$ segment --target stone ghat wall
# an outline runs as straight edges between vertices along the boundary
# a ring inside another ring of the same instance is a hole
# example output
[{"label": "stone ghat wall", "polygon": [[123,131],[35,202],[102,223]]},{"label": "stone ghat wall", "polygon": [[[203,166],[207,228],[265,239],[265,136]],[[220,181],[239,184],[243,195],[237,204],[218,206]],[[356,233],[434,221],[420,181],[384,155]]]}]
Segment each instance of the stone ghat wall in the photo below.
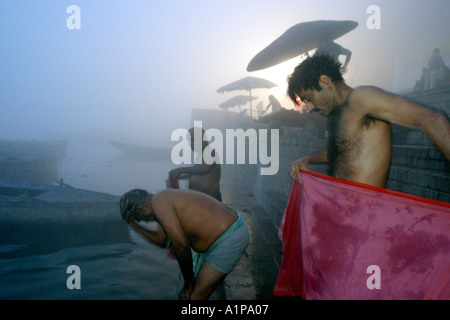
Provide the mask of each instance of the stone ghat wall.
[{"label": "stone ghat wall", "polygon": [[[450,203],[450,164],[421,130],[414,130],[392,125],[393,144],[393,151],[390,171],[387,184],[388,189]],[[271,176],[265,176],[257,175],[253,187],[255,195],[267,211],[271,213],[274,222],[277,226],[280,221],[289,195],[292,182],[288,174],[292,161],[310,153],[326,148],[326,139],[318,137],[313,131],[306,128],[288,128],[282,127],[280,134],[280,164],[278,174]],[[449,115],[450,101],[450,87],[434,90],[407,95],[408,98],[442,110]],[[327,165],[315,165],[310,167],[311,170],[327,174]],[[240,169],[248,176],[260,172],[250,167]]]}]

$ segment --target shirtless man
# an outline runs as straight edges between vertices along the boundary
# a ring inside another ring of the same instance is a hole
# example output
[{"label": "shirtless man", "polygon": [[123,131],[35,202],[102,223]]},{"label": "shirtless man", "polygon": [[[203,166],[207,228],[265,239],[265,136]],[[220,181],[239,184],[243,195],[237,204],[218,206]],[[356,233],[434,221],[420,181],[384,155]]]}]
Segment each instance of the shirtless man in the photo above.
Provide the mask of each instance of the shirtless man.
[{"label": "shirtless man", "polygon": [[[235,266],[246,249],[249,239],[249,233],[240,213],[233,211],[215,199],[199,191],[167,189],[153,195],[148,193],[144,190],[136,189],[128,192],[122,196],[120,203],[121,214],[124,219],[133,229],[150,242],[161,247],[165,248],[170,241],[184,279],[184,285],[179,294],[179,299],[207,299],[217,286]],[[138,224],[139,220],[156,222],[156,230],[152,231]],[[196,253],[193,259],[192,248]]]},{"label": "shirtless man", "polygon": [[[222,201],[220,187],[221,167],[219,163],[215,162],[209,165],[202,161],[202,164],[196,164],[193,166],[175,168],[169,172],[169,180],[175,180],[187,178],[189,179],[189,189],[203,192],[210,195],[220,201]],[[189,131],[190,144],[193,151],[194,151],[194,136],[195,128],[191,128]],[[202,128],[202,152],[198,157],[203,157],[203,152],[208,145],[208,141],[203,141],[204,130]]]},{"label": "shirtless man", "polygon": [[387,180],[391,158],[391,143],[390,122],[409,127],[422,129],[445,157],[450,161],[450,124],[448,119],[445,115],[375,87],[364,86],[353,89],[344,83],[341,72],[340,63],[325,55],[316,55],[307,59],[296,68],[288,80],[288,94],[296,105],[304,102],[308,112],[315,111],[329,118],[329,134],[328,149],[304,157],[292,163],[290,174],[293,179],[299,180],[299,169],[306,169],[308,164],[329,163],[329,175],[337,178],[349,180],[384,188]]}]

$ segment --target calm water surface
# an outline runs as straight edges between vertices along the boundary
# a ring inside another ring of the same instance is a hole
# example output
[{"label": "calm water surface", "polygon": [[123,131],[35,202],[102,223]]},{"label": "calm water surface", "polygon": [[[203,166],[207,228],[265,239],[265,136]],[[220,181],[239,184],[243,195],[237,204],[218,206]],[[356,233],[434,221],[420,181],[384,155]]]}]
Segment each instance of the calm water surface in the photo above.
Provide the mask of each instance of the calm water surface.
[{"label": "calm water surface", "polygon": [[[0,243],[0,295],[0,299],[176,299],[176,290],[179,274],[179,267],[175,260],[168,259],[166,250],[148,244],[135,233],[125,226],[121,232],[128,234],[118,237],[116,242],[113,234],[107,242],[91,240],[81,245],[72,245],[65,240],[72,235],[63,232],[55,237],[48,237],[48,244],[46,237],[47,232],[35,235],[40,239],[33,238],[33,227],[18,229],[18,233],[28,233],[23,235],[26,240]],[[60,164],[59,175],[66,184],[79,188],[116,195],[120,195],[133,188],[142,188],[155,192],[165,188],[165,181],[168,171],[174,166],[170,163],[155,163],[134,160],[123,156],[106,142],[97,142],[88,144],[80,142],[69,144],[68,157]],[[81,289],[68,289],[66,282],[71,275],[66,269],[71,265],[77,265],[81,271]],[[33,250],[34,241],[39,241],[41,250]],[[74,237],[83,238],[82,231]],[[65,242],[69,245],[56,246]]]},{"label": "calm water surface", "polygon": [[[50,254],[32,255],[11,259],[0,259],[0,299],[163,299],[168,300],[176,298],[176,289],[179,273],[178,264],[173,260],[169,260],[166,256],[166,252],[142,244],[129,242],[106,245],[95,245],[73,248],[67,248]],[[68,289],[66,283],[71,274],[66,272],[69,265],[77,265],[80,269],[81,289]],[[0,246],[0,251],[5,250],[5,246]]]}]

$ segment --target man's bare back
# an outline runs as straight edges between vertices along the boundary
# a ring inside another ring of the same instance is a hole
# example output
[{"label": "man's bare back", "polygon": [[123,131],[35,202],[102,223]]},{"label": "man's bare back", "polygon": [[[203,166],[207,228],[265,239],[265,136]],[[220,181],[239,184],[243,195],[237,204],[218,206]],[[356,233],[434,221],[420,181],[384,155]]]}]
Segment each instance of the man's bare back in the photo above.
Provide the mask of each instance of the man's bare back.
[{"label": "man's bare back", "polygon": [[[162,191],[154,196],[151,201],[152,206],[155,212],[155,216],[167,233],[173,233],[176,237],[180,231],[177,228],[177,220],[179,221],[179,225],[189,240],[190,244],[195,251],[200,252],[206,251],[214,241],[218,238],[236,221],[237,217],[233,211],[221,203],[203,193],[191,190],[177,190],[170,189]],[[165,209],[169,206],[173,206],[173,211]]]},{"label": "man's bare back", "polygon": [[209,194],[213,196],[220,194],[220,182],[219,184],[221,173],[221,168],[219,164],[215,163],[211,165],[212,167],[208,173],[202,174],[193,174],[189,179],[189,189],[195,190]]},{"label": "man's bare back", "polygon": [[[210,195],[220,201],[222,200],[220,188],[221,166],[215,150],[212,153],[216,160],[211,164],[204,163],[203,152],[209,143],[207,141],[203,141],[204,132],[202,128],[202,152],[198,155],[198,159],[196,159],[195,163],[200,163],[189,167],[180,167],[174,169],[169,172],[169,180],[175,180],[189,178],[189,183],[188,185],[189,189],[199,191]],[[194,152],[195,141],[194,136],[195,128],[190,128],[188,137],[192,149]]]},{"label": "man's bare back", "polygon": [[[241,214],[228,208],[219,201],[199,191],[167,189],[153,195],[141,189],[136,189],[128,192],[122,196],[120,203],[122,217],[133,229],[150,242],[164,248],[170,239],[170,246],[179,264],[185,283],[179,294],[179,299],[206,299],[234,267],[247,247],[249,239],[249,234]],[[192,249],[204,257],[203,263],[196,260],[196,268],[194,273]],[[151,231],[137,222],[142,221],[156,221],[156,228]]]}]

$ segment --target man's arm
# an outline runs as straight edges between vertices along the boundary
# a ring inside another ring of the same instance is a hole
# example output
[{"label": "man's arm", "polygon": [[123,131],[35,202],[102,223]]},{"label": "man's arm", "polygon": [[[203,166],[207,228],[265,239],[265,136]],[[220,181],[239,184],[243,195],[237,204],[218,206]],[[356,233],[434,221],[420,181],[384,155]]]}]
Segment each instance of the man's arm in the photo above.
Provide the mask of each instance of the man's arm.
[{"label": "man's arm", "polygon": [[208,173],[212,171],[214,164],[209,165],[205,163],[201,164],[198,164],[193,166],[187,167],[182,167],[176,168],[171,170],[169,174],[172,176],[177,177],[181,175],[181,174],[198,175],[203,175]]},{"label": "man's arm", "polygon": [[299,173],[300,169],[307,169],[309,164],[318,164],[327,163],[329,162],[327,150],[324,150],[308,155],[297,160],[292,163],[291,168],[290,174],[293,179],[298,181],[301,182],[300,179]]},{"label": "man's arm", "polygon": [[183,167],[172,169],[169,173],[169,180],[175,179],[177,180],[186,179],[190,179],[192,175],[203,175],[207,174],[211,172],[215,164],[207,165],[209,164],[200,164],[189,167]]},{"label": "man's arm", "polygon": [[345,62],[344,63],[342,67],[345,73],[347,71],[347,67],[350,61],[352,54],[353,53],[349,50],[344,48],[342,48],[341,54],[346,56]]},{"label": "man's arm", "polygon": [[351,96],[350,104],[355,106],[355,110],[360,110],[365,113],[379,119],[412,128],[421,128],[446,158],[450,161],[450,123],[446,115],[417,103],[373,87],[362,87],[354,90]]},{"label": "man's arm", "polygon": [[162,248],[165,248],[166,246],[167,241],[167,237],[163,229],[159,223],[156,223],[157,227],[156,231],[149,230],[141,226],[135,222],[133,221],[134,222],[130,222],[130,226],[139,234],[148,241]]}]

